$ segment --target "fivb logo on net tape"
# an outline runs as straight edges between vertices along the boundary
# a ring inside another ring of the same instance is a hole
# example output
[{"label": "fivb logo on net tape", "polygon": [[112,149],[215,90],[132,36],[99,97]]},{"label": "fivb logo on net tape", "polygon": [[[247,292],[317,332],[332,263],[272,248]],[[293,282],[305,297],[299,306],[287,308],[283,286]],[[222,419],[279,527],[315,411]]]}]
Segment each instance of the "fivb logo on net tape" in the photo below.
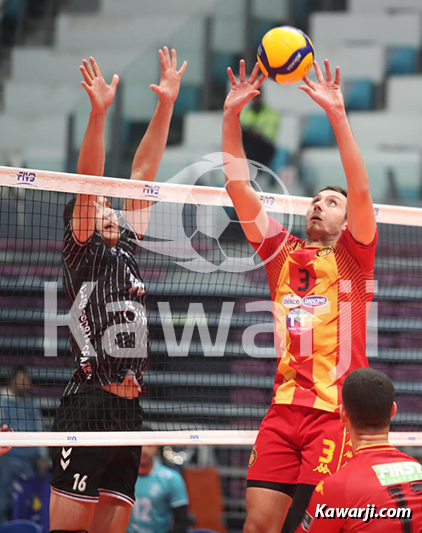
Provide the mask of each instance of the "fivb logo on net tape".
[{"label": "fivb logo on net tape", "polygon": [[[293,209],[288,190],[281,180],[272,170],[257,162],[236,158],[227,154],[224,156],[227,162],[223,164],[223,154],[218,152],[206,156],[200,161],[192,164],[165,183],[186,185],[176,203],[172,197],[166,197],[165,187],[161,187],[158,183],[144,186],[142,200],[162,200],[145,209],[150,209],[149,222],[142,241],[135,241],[138,246],[155,253],[174,258],[176,264],[194,272],[203,273],[210,273],[218,271],[241,273],[259,268],[263,264],[257,260],[258,251],[254,251],[250,246],[250,254],[246,257],[235,257],[228,254],[221,241],[222,235],[230,224],[240,224],[239,220],[232,220],[227,212],[228,206],[224,187],[215,202],[205,204],[195,199],[201,194],[201,188],[196,185],[199,180],[208,173],[219,171],[225,173],[230,181],[243,178],[236,177],[239,173],[239,168],[244,168],[248,163],[251,183],[255,185],[264,209],[275,204],[274,197],[263,193],[256,180],[259,173],[268,175],[278,183],[284,196],[286,219],[282,223],[289,233],[293,222]],[[222,261],[218,263],[211,262],[194,247],[193,241],[198,234],[214,241],[215,245],[221,252]],[[196,206],[195,227],[188,233],[184,209],[187,204]],[[121,211],[121,227],[131,229],[126,220],[134,216]],[[107,211],[102,205],[97,205],[97,209],[107,217]],[[268,262],[279,252],[277,251],[264,262]],[[288,239],[288,233],[285,234],[283,244]],[[259,214],[255,221],[259,227]]]}]

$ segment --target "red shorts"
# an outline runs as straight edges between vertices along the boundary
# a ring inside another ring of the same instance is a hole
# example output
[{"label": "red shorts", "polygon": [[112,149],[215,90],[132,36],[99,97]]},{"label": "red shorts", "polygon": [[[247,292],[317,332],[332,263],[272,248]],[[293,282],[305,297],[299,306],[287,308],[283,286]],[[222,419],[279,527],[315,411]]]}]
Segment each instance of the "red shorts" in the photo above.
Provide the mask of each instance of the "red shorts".
[{"label": "red shorts", "polygon": [[250,457],[247,479],[251,481],[268,482],[294,484],[306,484],[317,485],[321,479],[336,472],[350,460],[353,456],[350,438],[340,420],[338,413],[332,413],[316,409],[298,406],[279,404],[272,404],[261,424],[257,438]]}]

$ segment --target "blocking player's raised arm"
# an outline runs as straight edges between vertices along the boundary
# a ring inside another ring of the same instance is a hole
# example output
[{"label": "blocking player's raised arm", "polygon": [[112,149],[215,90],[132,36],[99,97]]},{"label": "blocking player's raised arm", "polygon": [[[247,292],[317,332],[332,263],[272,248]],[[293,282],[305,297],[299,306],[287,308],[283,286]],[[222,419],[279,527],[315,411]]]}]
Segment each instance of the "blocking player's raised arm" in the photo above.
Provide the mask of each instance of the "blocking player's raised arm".
[{"label": "blocking player's raised arm", "polygon": [[257,63],[250,77],[246,82],[245,61],[240,60],[240,82],[236,79],[230,67],[228,73],[232,86],[224,105],[222,141],[222,149],[226,180],[225,187],[233,203],[238,217],[247,238],[252,242],[259,243],[263,240],[269,224],[267,214],[264,209],[257,193],[251,185],[248,166],[242,143],[242,135],[240,123],[240,114],[245,105],[253,98],[259,94],[259,88],[265,78],[264,74],[258,77],[259,67]]},{"label": "blocking player's raised arm", "polygon": [[[95,60],[92,56],[89,62],[83,59],[83,64],[80,69],[84,79],[81,83],[88,95],[91,103],[91,110],[87,127],[80,150],[77,166],[77,173],[82,174],[102,176],[104,172],[105,158],[105,148],[104,135],[107,112],[114,99],[119,79],[118,75],[114,75],[111,84],[107,85]],[[95,229],[95,204],[96,196],[88,195],[78,195],[73,213],[72,224],[75,237],[81,242],[86,242],[92,235]]]},{"label": "blocking player's raised arm", "polygon": [[[179,93],[182,77],[187,67],[187,61],[183,62],[182,66],[177,71],[177,57],[176,50],[172,49],[171,54],[166,46],[159,52],[161,67],[161,77],[159,85],[150,85],[151,90],[155,92],[159,98],[156,109],[145,134],[134,156],[131,173],[131,179],[147,181],[154,181],[166,147],[171,120],[173,113],[174,105]],[[139,200],[126,200],[125,205],[126,216],[138,235],[144,234],[149,217],[149,210],[150,202]]]},{"label": "blocking player's raised arm", "polygon": [[369,179],[362,155],[354,137],[348,121],[345,109],[343,96],[340,87],[340,70],[337,66],[334,81],[328,60],[325,61],[326,76],[325,80],[317,61],[314,65],[318,83],[314,83],[308,78],[304,78],[306,85],[298,87],[304,91],[319,105],[325,110],[332,126],[338,145],[347,182],[348,192],[347,212],[348,218],[348,227],[355,240],[364,245],[368,245],[373,242],[376,230],[376,224],[373,206],[369,186]]}]

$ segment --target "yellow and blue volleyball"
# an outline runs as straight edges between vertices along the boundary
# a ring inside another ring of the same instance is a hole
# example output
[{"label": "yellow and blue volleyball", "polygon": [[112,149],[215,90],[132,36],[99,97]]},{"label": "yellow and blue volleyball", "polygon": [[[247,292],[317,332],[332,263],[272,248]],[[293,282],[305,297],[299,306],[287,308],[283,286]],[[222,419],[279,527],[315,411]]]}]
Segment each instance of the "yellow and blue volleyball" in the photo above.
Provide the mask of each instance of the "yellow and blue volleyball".
[{"label": "yellow and blue volleyball", "polygon": [[265,34],[258,48],[257,59],[263,73],[268,77],[280,84],[289,84],[297,82],[303,79],[311,69],[314,59],[314,49],[310,38],[303,32],[296,28],[288,26],[280,26],[272,29]]}]

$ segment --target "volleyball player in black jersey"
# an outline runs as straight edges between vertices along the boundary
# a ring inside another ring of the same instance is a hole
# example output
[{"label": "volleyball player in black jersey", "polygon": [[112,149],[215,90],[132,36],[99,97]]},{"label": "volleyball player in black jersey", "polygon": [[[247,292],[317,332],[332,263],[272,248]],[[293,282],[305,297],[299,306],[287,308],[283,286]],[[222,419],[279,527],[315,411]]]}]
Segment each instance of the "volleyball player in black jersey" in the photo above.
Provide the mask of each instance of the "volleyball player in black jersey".
[{"label": "volleyball player in black jersey", "polygon": [[[55,431],[98,431],[141,430],[142,412],[138,399],[148,352],[148,333],[145,309],[145,289],[134,254],[137,239],[144,233],[148,219],[148,204],[139,200],[126,200],[124,210],[126,221],[119,220],[108,198],[86,194],[78,196],[66,206],[64,214],[65,230],[63,251],[64,287],[71,306],[76,303],[78,313],[71,313],[71,319],[79,334],[72,336],[71,349],[75,362],[76,370],[64,393],[54,424]],[[52,450],[54,471],[50,507],[50,532],[126,532],[134,499],[134,489],[142,447],[97,447],[56,448]],[[131,179],[154,181],[166,145],[174,103],[178,95],[182,76],[186,68],[186,61],[178,71],[176,53],[165,48],[159,51],[161,66],[161,84],[149,86],[160,97],[154,115],[134,157]],[[119,77],[114,76],[110,87],[106,84],[94,59],[90,58],[91,64],[84,60],[81,69],[84,79],[82,83],[90,98],[91,113],[79,156],[77,171],[81,174],[103,175],[105,158],[104,133],[107,110],[113,101]]]}]

